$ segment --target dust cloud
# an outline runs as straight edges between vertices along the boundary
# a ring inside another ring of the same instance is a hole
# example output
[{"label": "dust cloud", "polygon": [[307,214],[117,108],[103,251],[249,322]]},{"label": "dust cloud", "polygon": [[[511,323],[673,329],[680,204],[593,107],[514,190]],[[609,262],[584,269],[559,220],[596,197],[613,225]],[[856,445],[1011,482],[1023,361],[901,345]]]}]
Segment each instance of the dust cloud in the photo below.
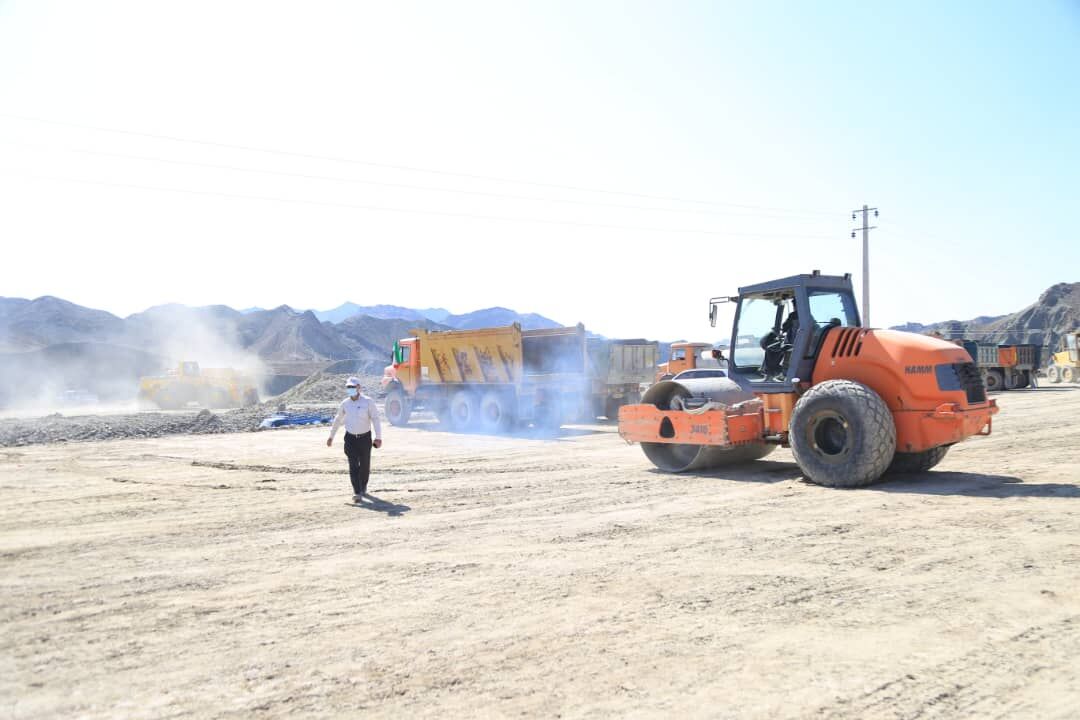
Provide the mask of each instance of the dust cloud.
[{"label": "dust cloud", "polygon": [[53,344],[39,349],[0,355],[0,415],[19,416],[57,412],[63,413],[95,414],[136,411],[140,377],[165,375],[184,361],[197,361],[201,368],[233,368],[251,379],[262,394],[268,372],[258,355],[243,348],[243,339],[233,323],[221,321],[195,310],[178,306],[160,309],[129,318],[122,333],[109,338],[104,342],[77,342]]}]

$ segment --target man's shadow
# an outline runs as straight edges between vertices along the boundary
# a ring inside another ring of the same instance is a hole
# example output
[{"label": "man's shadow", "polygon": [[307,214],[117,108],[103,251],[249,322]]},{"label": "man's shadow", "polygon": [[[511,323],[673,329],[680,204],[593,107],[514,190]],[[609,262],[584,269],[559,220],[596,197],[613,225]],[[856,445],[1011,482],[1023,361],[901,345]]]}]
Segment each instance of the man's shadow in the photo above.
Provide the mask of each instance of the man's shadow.
[{"label": "man's shadow", "polygon": [[355,507],[378,512],[382,512],[391,517],[399,517],[412,508],[409,505],[392,503],[367,493],[361,501],[353,504]]}]

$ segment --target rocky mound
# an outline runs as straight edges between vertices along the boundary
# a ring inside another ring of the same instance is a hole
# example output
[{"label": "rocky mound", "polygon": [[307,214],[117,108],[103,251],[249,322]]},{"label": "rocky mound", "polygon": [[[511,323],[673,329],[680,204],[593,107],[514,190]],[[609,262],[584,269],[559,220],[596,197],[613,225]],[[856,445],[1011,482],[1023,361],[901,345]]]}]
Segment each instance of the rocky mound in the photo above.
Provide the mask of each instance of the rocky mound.
[{"label": "rocky mound", "polygon": [[1080,283],[1059,283],[1044,291],[1035,303],[1015,313],[997,317],[981,317],[966,321],[953,320],[924,325],[911,322],[896,329],[927,333],[937,331],[948,337],[965,337],[992,344],[1009,343],[1030,343],[1043,347],[1045,360],[1047,348],[1051,351],[1057,348],[1060,337],[1064,334],[1080,328]]},{"label": "rocky mound", "polygon": [[374,398],[382,398],[385,394],[380,385],[381,375],[359,374],[353,372],[337,373],[324,371],[313,375],[276,398],[276,402],[292,405],[337,404],[346,397],[345,385],[349,377],[355,375],[360,379],[364,394]]}]

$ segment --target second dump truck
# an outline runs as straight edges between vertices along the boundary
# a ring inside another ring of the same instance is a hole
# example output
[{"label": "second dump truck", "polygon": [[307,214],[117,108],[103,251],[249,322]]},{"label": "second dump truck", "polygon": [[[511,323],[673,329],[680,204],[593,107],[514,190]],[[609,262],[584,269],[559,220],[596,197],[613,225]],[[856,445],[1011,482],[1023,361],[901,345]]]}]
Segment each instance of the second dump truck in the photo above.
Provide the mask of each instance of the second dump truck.
[{"label": "second dump truck", "polygon": [[1033,344],[982,344],[969,340],[957,340],[952,342],[966,349],[980,371],[985,388],[989,391],[1020,389],[1031,386],[1040,363],[1040,347]]},{"label": "second dump truck", "polygon": [[392,364],[384,370],[383,384],[386,389],[385,413],[392,424],[405,425],[414,410],[427,409],[454,430],[502,433],[519,423],[554,428],[566,423],[588,420],[606,412],[613,416],[621,405],[639,401],[642,384],[648,384],[658,353],[657,343],[642,341],[607,341],[588,337],[583,326],[523,331],[517,323],[505,327],[444,331],[412,330],[413,335],[398,342]]}]

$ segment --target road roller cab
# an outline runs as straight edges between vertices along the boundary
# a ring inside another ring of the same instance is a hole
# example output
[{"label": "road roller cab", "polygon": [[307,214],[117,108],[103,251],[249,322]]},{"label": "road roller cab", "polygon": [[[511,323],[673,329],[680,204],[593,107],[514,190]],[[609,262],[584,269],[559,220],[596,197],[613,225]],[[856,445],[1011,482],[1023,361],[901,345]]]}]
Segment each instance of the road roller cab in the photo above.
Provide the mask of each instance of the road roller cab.
[{"label": "road roller cab", "polygon": [[965,350],[945,341],[916,334],[862,328],[849,276],[826,276],[816,272],[740,288],[738,296],[711,299],[709,317],[714,326],[722,304],[734,303],[734,322],[728,356],[728,378],[660,382],[649,389],[640,405],[624,407],[619,415],[619,432],[628,442],[641,442],[646,455],[661,469],[677,472],[762,457],[778,445],[789,446],[806,477],[823,485],[853,487],[875,482],[888,472],[923,471],[941,461],[950,446],[974,434],[989,434],[996,403],[987,399],[978,370]]}]

